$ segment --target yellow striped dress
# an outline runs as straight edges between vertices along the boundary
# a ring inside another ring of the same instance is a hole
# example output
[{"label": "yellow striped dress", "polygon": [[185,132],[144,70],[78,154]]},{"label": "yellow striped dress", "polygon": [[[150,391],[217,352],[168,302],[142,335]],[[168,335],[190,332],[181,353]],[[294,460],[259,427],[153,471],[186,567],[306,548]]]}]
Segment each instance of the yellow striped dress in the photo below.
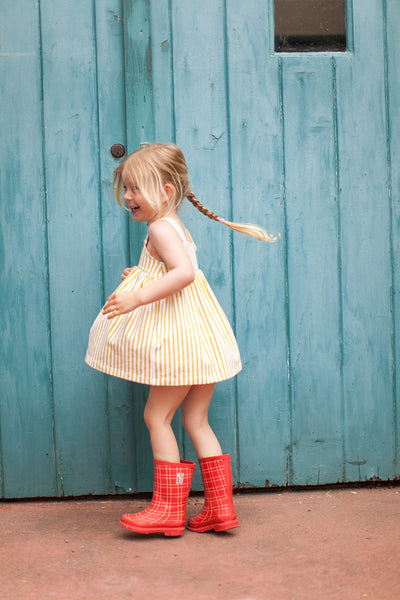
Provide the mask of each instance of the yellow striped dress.
[{"label": "yellow striped dress", "polygon": [[[212,383],[228,379],[237,374],[242,368],[238,346],[228,321],[202,271],[198,269],[195,244],[186,237],[176,221],[164,217],[178,233],[195,269],[195,280],[188,286],[167,298],[139,307],[131,312],[109,319],[100,312],[90,330],[89,342],[85,360],[91,367],[117,377],[145,384],[165,386],[174,385],[190,385]],[[138,265],[134,267],[115,292],[130,292],[155,282],[167,272],[166,264],[149,255],[146,238]]]}]

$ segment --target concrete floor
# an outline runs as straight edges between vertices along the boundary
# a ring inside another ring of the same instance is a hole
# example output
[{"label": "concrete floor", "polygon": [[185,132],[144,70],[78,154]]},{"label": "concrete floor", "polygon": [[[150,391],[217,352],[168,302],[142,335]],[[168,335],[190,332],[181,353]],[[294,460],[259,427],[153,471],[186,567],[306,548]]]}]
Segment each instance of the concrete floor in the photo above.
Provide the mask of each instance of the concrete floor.
[{"label": "concrete floor", "polygon": [[[156,534],[146,536],[128,532],[119,526],[120,513],[141,510],[148,500],[104,499],[98,500],[0,503],[0,598],[10,600],[76,600],[110,600],[123,598],[141,600],[308,600],[400,600],[400,487],[380,487],[262,493],[244,493],[234,496],[240,527],[230,532],[197,534],[187,531],[180,538],[169,538]],[[189,498],[187,515],[199,512],[202,497]]]}]

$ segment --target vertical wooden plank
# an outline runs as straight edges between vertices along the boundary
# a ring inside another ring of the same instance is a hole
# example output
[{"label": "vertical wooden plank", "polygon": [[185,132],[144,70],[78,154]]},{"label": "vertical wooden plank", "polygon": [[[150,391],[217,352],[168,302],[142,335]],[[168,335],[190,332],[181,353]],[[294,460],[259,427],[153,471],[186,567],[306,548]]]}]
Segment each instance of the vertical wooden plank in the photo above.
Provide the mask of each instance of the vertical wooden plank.
[{"label": "vertical wooden plank", "polygon": [[[224,41],[225,19],[223,2],[206,1],[199,4],[172,1],[174,91],[176,138],[178,145],[183,149],[189,168],[193,191],[204,205],[223,217],[231,215],[230,196],[229,127],[227,115],[227,94],[225,78],[225,60]],[[199,262],[230,321],[234,324],[231,265],[232,257],[231,237],[227,229],[209,220],[189,206],[182,207],[181,217],[192,232],[197,245]],[[236,439],[235,380],[217,384],[210,410],[210,421],[221,443],[223,450],[232,454],[234,474],[236,471]],[[185,441],[188,458],[195,458],[187,437]],[[195,486],[202,485],[197,475]]]},{"label": "vertical wooden plank", "polygon": [[0,117],[2,136],[0,168],[1,193],[0,216],[0,299],[1,351],[0,374],[0,407],[3,475],[1,495],[10,498],[55,494],[56,475],[53,440],[53,412],[51,378],[51,356],[48,331],[49,323],[45,205],[42,152],[40,37],[38,2],[24,2],[17,3],[3,3],[0,25],[0,88],[4,100]]},{"label": "vertical wooden plank", "polygon": [[[175,124],[173,59],[174,33],[172,29],[171,0],[153,0],[150,4],[151,38],[151,56],[152,90],[154,109],[154,119],[155,141],[167,143],[175,142]],[[181,420],[181,411],[178,410],[173,420],[172,425],[182,456],[186,456],[184,432]]]},{"label": "vertical wooden plank", "polygon": [[344,360],[343,367],[345,407],[346,480],[365,480],[376,477],[387,479],[393,475],[393,440],[392,321],[390,309],[391,279],[390,244],[390,218],[387,176],[386,129],[385,104],[383,15],[381,0],[354,1],[354,55],[337,57],[339,165],[341,196],[343,247],[343,314]]},{"label": "vertical wooden plank", "polygon": [[[159,0],[149,3],[142,0],[136,3],[124,2],[124,13],[126,30],[125,41],[126,88],[127,108],[127,131],[129,151],[134,151],[143,144],[155,141],[169,142],[174,140],[174,116],[172,104],[173,93],[171,64],[172,48],[172,37],[170,29],[170,12],[168,0]],[[152,456],[149,435],[143,421],[143,412],[148,393],[148,386],[134,385],[135,405],[135,433],[137,487],[138,491],[148,491],[152,489],[153,479]],[[147,229],[144,225],[132,224],[131,234],[132,240],[132,262],[136,263],[139,257]],[[179,445],[182,446],[182,435],[178,414],[173,424]]]},{"label": "vertical wooden plank", "polygon": [[[142,145],[155,141],[152,69],[151,40],[151,27],[149,7],[149,2],[145,0],[139,0],[133,3],[128,0],[123,0],[123,9],[125,28],[125,83],[127,136],[128,154],[134,151]],[[133,224],[130,234],[131,240],[131,264],[136,264],[139,259],[143,241],[148,227],[144,224]]]},{"label": "vertical wooden plank", "polygon": [[175,141],[174,89],[173,80],[173,33],[172,29],[170,0],[153,0],[150,4],[151,34],[152,80],[152,88],[154,108],[154,120],[155,138],[156,142],[169,143]]},{"label": "vertical wooden plank", "polygon": [[400,458],[399,454],[400,434],[400,357],[399,353],[400,327],[400,113],[399,109],[400,103],[400,58],[397,41],[400,27],[400,4],[395,0],[385,0],[385,30],[386,42],[385,46],[386,58],[386,108],[387,114],[386,125],[388,149],[388,163],[387,167],[391,201],[391,241],[392,263],[392,311],[394,328],[392,342],[394,349],[394,393],[393,397],[394,433],[394,467],[393,478],[400,477]]},{"label": "vertical wooden plank", "polygon": [[[97,40],[96,49],[97,58],[99,130],[101,225],[102,257],[104,296],[101,304],[120,283],[120,276],[124,268],[130,264],[130,253],[128,213],[123,210],[110,195],[113,172],[119,161],[111,156],[110,148],[115,143],[126,145],[125,91],[123,35],[123,13],[122,0],[100,0],[95,3]],[[107,393],[110,445],[109,467],[110,471],[110,492],[117,493],[129,492],[136,489],[136,470],[134,428],[133,388],[132,384],[113,377],[105,377],[105,384]]]},{"label": "vertical wooden plank", "polygon": [[141,144],[149,143],[154,141],[154,117],[152,78],[151,43],[151,25],[149,7],[149,2],[142,0],[133,3],[128,0],[123,1],[124,16],[126,27],[126,41],[125,68],[127,100],[127,130],[130,153],[141,146]]},{"label": "vertical wooden plank", "polygon": [[286,485],[288,450],[290,442],[290,409],[288,399],[287,355],[288,351],[285,288],[285,229],[283,195],[281,109],[277,58],[271,56],[269,34],[272,17],[264,1],[254,2],[250,11],[247,5],[237,0],[227,0],[227,32],[232,150],[233,217],[237,221],[258,223],[271,232],[281,232],[282,238],[274,244],[265,244],[235,235],[235,296],[238,340],[241,351],[244,369],[238,377],[238,396],[240,471],[241,484],[255,486]]},{"label": "vertical wooden plank", "polygon": [[[123,6],[125,29],[125,78],[127,137],[128,151],[132,152],[137,149],[143,144],[155,141],[152,68],[151,37],[151,20],[148,0],[140,0],[133,3],[128,0],[123,0]],[[148,387],[140,384],[134,384],[134,437],[136,464],[136,491],[151,491],[153,483],[152,455],[149,435],[143,421],[143,412],[148,393]],[[137,264],[147,229],[147,225],[132,223],[130,234],[131,244],[131,264]]]},{"label": "vertical wooden plank", "polygon": [[100,253],[93,250],[101,247],[99,212],[99,152],[95,39],[95,25],[92,3],[80,4],[78,14],[76,5],[69,0],[59,3],[43,0],[41,7],[43,42],[44,106],[48,214],[50,286],[54,393],[55,398],[56,435],[60,477],[60,495],[75,495],[109,491],[109,479],[107,466],[109,446],[106,396],[103,377],[96,375],[84,362],[89,327],[102,302],[103,292]]},{"label": "vertical wooden plank", "polygon": [[290,483],[305,485],[339,481],[342,477],[343,452],[342,439],[341,331],[341,295],[338,240],[339,227],[336,177],[334,72],[330,55],[310,56],[304,55],[282,58],[283,112],[285,134],[286,194],[288,242],[288,264],[290,331],[293,446]]}]

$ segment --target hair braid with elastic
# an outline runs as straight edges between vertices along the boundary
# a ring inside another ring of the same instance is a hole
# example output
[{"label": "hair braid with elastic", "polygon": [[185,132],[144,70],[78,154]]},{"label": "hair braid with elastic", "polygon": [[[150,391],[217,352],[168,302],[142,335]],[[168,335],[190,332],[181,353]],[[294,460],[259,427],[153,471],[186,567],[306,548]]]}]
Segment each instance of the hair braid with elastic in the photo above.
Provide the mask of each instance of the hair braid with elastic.
[{"label": "hair braid with elastic", "polygon": [[220,218],[213,212],[208,209],[203,205],[200,202],[192,192],[190,192],[186,194],[187,199],[203,214],[209,218],[216,221],[220,221]]},{"label": "hair braid with elastic", "polygon": [[255,225],[230,222],[218,216],[203,205],[201,203],[191,191],[186,194],[187,199],[204,215],[213,220],[220,222],[233,230],[245,235],[253,237],[261,241],[267,242],[274,242],[280,235],[273,236],[260,227]]}]

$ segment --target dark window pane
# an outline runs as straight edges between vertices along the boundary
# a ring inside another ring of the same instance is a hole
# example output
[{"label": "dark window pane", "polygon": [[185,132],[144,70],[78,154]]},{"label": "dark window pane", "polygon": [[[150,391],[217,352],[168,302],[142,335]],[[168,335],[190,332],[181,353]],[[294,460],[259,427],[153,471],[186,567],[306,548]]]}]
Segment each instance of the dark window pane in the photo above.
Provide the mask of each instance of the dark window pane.
[{"label": "dark window pane", "polygon": [[345,0],[274,0],[275,24],[275,52],[298,52],[346,51],[345,10]]}]

